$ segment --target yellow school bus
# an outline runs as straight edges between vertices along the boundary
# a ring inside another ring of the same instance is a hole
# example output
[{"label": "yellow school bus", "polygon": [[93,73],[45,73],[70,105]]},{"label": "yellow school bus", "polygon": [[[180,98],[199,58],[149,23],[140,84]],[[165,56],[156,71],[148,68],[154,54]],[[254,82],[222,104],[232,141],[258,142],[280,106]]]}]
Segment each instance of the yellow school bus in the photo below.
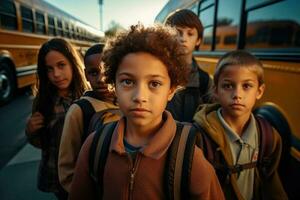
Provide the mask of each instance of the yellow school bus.
[{"label": "yellow school bus", "polygon": [[299,199],[300,195],[298,183],[294,181],[300,178],[300,95],[300,14],[299,16],[300,5],[297,0],[190,0],[185,0],[179,1],[173,0],[169,0],[156,17],[156,22],[164,23],[168,15],[178,9],[189,9],[198,15],[204,27],[204,31],[202,43],[199,50],[194,52],[194,56],[203,70],[213,74],[217,62],[220,56],[229,51],[239,49],[244,49],[249,51],[260,59],[264,65],[265,74],[266,90],[263,98],[257,103],[256,112],[265,116],[280,133],[283,139],[283,153],[288,154],[290,159],[283,161],[289,164],[283,168],[282,178],[285,183],[285,187],[291,199]]},{"label": "yellow school bus", "polygon": [[9,101],[13,96],[16,89],[34,84],[36,80],[36,71],[37,53],[42,43],[43,43],[53,37],[62,37],[68,40],[76,46],[81,53],[82,53],[95,42],[103,42],[104,37],[104,33],[90,26],[67,13],[41,0],[1,0],[0,3],[0,105]]}]

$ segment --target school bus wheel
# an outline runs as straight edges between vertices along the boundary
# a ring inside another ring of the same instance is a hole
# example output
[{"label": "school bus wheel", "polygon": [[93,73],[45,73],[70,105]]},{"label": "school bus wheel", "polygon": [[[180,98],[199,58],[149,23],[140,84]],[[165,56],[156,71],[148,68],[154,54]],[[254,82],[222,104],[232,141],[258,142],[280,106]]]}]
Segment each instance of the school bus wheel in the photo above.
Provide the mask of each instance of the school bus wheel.
[{"label": "school bus wheel", "polygon": [[10,100],[11,100],[14,95],[15,90],[16,86],[14,77],[13,72],[8,63],[4,61],[5,62],[1,61],[3,62],[0,62],[0,105],[2,105],[6,103]]}]

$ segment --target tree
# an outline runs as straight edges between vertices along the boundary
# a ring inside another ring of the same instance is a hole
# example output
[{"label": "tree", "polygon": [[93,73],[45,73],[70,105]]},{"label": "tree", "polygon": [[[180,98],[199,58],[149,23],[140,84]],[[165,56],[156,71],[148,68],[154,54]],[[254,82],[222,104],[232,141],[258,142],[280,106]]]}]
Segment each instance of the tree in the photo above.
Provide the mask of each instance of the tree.
[{"label": "tree", "polygon": [[125,30],[125,28],[119,23],[113,20],[109,23],[108,28],[105,32],[105,36],[107,37],[111,37],[116,35],[117,32]]}]

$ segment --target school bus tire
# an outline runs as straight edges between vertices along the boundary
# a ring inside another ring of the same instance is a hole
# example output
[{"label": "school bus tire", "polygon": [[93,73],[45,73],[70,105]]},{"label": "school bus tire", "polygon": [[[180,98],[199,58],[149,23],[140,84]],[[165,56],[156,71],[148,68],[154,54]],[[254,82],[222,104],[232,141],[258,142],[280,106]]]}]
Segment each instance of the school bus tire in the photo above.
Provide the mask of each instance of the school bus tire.
[{"label": "school bus tire", "polygon": [[6,61],[0,61],[0,106],[5,104],[10,101],[13,97],[15,93],[16,87],[16,83],[14,75],[13,70],[10,66]]}]

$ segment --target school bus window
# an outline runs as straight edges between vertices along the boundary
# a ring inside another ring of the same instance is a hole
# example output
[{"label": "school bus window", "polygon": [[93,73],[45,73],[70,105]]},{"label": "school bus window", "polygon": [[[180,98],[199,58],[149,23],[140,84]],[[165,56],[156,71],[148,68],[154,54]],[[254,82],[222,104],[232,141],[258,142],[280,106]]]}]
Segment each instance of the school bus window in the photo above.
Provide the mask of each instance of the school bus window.
[{"label": "school bus window", "polygon": [[239,18],[241,13],[240,9],[235,9],[241,7],[241,0],[228,0],[226,1],[219,1],[218,8],[217,20],[216,31],[216,37],[220,37],[221,38],[221,42],[215,45],[217,50],[230,49],[235,49],[237,41],[238,29]]},{"label": "school bus window", "polygon": [[72,37],[73,33],[72,30],[72,26],[70,22],[69,25],[69,37],[72,38],[73,36]]},{"label": "school bus window", "polygon": [[73,24],[70,23],[70,36],[71,38],[75,38],[74,28]]},{"label": "school bus window", "polygon": [[68,37],[69,38],[70,38],[69,27],[68,21],[67,23],[65,20],[64,25],[64,36]]},{"label": "school bus window", "polygon": [[197,16],[198,14],[198,2],[196,3],[194,3],[189,9],[193,11]]},{"label": "school bus window", "polygon": [[55,33],[55,28],[54,17],[50,16],[48,16],[48,35],[53,35],[54,37]]},{"label": "school bus window", "polygon": [[204,8],[204,10],[200,10],[199,17],[202,23],[204,28],[208,26],[212,26],[213,25],[214,17],[214,5],[209,7]]},{"label": "school bus window", "polygon": [[294,0],[289,1],[284,1],[276,2],[267,6],[252,10],[248,11],[248,20],[246,34],[246,40],[245,47],[248,49],[266,49],[274,51],[294,51],[299,52],[300,48],[299,43],[297,37],[299,38],[300,25],[300,19],[298,2]]},{"label": "school bus window", "polygon": [[16,11],[14,3],[10,1],[5,0],[1,0],[0,3],[0,26],[5,29],[12,30],[17,30],[17,24]]},{"label": "school bus window", "polygon": [[271,0],[247,0],[246,3],[246,9],[248,9],[254,6],[256,6],[263,3],[270,1]]},{"label": "school bus window", "polygon": [[200,50],[211,50],[212,48],[212,32],[213,28],[211,27],[207,27],[209,28],[205,28],[203,32],[203,40],[201,45],[200,46]]},{"label": "school bus window", "polygon": [[229,45],[236,44],[237,40],[237,39],[236,35],[228,35],[230,36],[226,36],[225,35],[224,42],[225,45]]},{"label": "school bus window", "polygon": [[79,40],[80,39],[79,36],[79,28],[75,26],[74,25],[75,37],[75,38]]},{"label": "school bus window", "polygon": [[33,14],[31,9],[26,7],[22,5],[21,4],[21,9],[22,25],[22,31],[24,32],[28,32],[33,33],[34,31]]},{"label": "school bus window", "polygon": [[199,18],[201,21],[204,28],[203,35],[203,41],[201,47],[200,45],[200,50],[211,50],[212,48],[213,30],[214,12],[214,5],[213,1],[202,1],[204,2],[200,2],[199,8],[200,6],[199,13]]},{"label": "school bus window", "polygon": [[36,11],[36,33],[41,34],[45,34],[45,22],[44,15],[40,12]]},{"label": "school bus window", "polygon": [[214,2],[216,1],[213,0],[205,0],[200,2],[201,6],[200,4],[200,10],[204,9],[208,7],[214,6]]},{"label": "school bus window", "polygon": [[76,39],[76,28],[74,24],[72,24],[72,35],[73,33],[72,38]]},{"label": "school bus window", "polygon": [[77,39],[80,40],[81,38],[80,33],[80,29],[81,28],[77,27],[76,28],[77,32],[76,30]]},{"label": "school bus window", "polygon": [[62,20],[61,22],[61,20],[57,20],[57,35],[63,36]]},{"label": "school bus window", "polygon": [[298,30],[295,36],[295,44],[296,46],[300,46],[300,30]]}]

